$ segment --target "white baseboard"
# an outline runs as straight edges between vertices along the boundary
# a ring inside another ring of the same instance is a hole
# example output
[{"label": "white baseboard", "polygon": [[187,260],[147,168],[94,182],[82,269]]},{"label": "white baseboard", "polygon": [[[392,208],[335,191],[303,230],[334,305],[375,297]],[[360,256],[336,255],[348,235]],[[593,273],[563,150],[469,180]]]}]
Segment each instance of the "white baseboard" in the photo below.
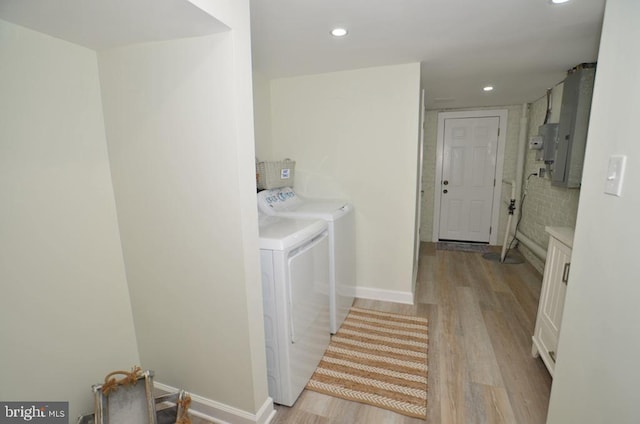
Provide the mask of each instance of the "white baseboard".
[{"label": "white baseboard", "polygon": [[[262,407],[254,414],[239,409],[189,392],[192,400],[189,413],[193,415],[218,424],[269,424],[272,420],[276,413],[274,408],[272,399],[268,397]],[[179,389],[158,382],[154,382],[154,386],[161,394],[176,393]]]},{"label": "white baseboard", "polygon": [[413,293],[409,292],[397,291],[373,288],[365,287],[356,287],[356,297],[358,298],[391,302],[407,304],[414,304],[414,297]]}]

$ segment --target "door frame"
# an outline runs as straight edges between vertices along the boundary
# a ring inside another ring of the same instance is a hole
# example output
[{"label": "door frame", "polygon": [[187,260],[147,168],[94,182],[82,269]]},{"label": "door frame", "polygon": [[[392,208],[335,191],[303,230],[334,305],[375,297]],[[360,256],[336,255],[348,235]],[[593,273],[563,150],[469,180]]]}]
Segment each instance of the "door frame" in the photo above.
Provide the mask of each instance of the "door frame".
[{"label": "door frame", "polygon": [[488,109],[486,110],[477,110],[442,112],[438,113],[437,137],[436,142],[436,164],[434,184],[434,202],[433,225],[432,242],[438,242],[439,240],[441,183],[443,163],[444,145],[444,124],[446,119],[459,118],[472,118],[495,117],[499,117],[499,127],[498,144],[496,160],[496,182],[494,186],[492,209],[491,231],[489,245],[498,245],[498,231],[502,191],[503,170],[507,128],[508,110],[504,109]]},{"label": "door frame", "polygon": [[414,250],[412,284],[412,293],[415,294],[415,290],[418,275],[421,237],[421,225],[422,205],[424,192],[423,187],[423,170],[424,154],[425,132],[425,118],[426,114],[425,95],[425,90],[423,87],[420,92],[419,135],[418,133],[417,170],[416,199],[415,217]]}]

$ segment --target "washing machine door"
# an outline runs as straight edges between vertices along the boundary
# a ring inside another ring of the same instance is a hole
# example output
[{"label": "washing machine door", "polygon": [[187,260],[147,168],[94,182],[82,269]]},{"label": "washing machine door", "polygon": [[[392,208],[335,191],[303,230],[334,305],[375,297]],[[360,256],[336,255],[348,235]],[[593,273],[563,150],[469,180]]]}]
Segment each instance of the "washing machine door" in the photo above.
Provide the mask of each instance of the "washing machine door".
[{"label": "washing machine door", "polygon": [[292,405],[304,388],[318,365],[330,341],[329,320],[329,249],[328,236],[325,232],[310,245],[306,245],[289,257],[290,285],[290,383],[290,398],[285,400],[285,405]]},{"label": "washing machine door", "polygon": [[290,274],[290,331],[291,343],[300,343],[309,333],[319,330],[324,315],[328,313],[329,297],[329,248],[328,235],[325,231],[311,242],[291,252],[288,262]]}]

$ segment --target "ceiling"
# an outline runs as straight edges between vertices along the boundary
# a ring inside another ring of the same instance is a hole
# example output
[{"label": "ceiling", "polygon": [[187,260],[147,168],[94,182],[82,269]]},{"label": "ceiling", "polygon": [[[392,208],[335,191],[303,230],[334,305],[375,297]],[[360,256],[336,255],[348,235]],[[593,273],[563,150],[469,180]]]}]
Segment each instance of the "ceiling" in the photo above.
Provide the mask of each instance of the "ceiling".
[{"label": "ceiling", "polygon": [[[547,0],[251,0],[253,67],[268,79],[412,62],[422,62],[422,80],[427,93],[427,106],[432,109],[507,105],[534,101],[544,95],[546,90],[564,79],[566,71],[577,64],[596,60],[605,0],[574,0],[562,5],[551,5]],[[0,18],[63,39],[97,50],[128,44],[202,35],[227,30],[226,26],[197,6],[202,0],[0,0]],[[328,35],[333,26],[345,26],[350,34],[340,39]],[[495,90],[486,94],[481,88],[492,84]]]},{"label": "ceiling", "polygon": [[[289,0],[251,0],[253,61],[255,69],[269,79],[413,62],[423,63],[421,77],[426,91],[427,107],[431,109],[508,105],[534,101],[545,95],[546,90],[564,79],[567,70],[580,63],[596,61],[605,0],[575,0],[559,5],[553,5],[547,0],[335,0],[310,1]],[[332,37],[328,32],[335,26],[347,27],[349,34],[342,38]],[[490,84],[496,88],[488,93],[481,89]]]},{"label": "ceiling", "polygon": [[189,0],[9,0],[0,0],[0,19],[96,50],[146,42],[159,41],[204,35],[229,30],[226,26]]}]

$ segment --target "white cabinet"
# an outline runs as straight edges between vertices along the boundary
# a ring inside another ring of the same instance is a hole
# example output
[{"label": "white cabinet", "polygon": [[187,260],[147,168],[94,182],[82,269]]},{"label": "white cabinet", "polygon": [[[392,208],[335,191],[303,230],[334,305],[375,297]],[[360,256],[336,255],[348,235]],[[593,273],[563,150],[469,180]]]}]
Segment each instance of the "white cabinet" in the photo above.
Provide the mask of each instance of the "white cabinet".
[{"label": "white cabinet", "polygon": [[553,377],[557,352],[557,348],[570,267],[570,262],[573,239],[573,229],[565,227],[546,227],[546,230],[550,235],[539,304],[533,339],[532,353],[534,357],[540,356]]}]

